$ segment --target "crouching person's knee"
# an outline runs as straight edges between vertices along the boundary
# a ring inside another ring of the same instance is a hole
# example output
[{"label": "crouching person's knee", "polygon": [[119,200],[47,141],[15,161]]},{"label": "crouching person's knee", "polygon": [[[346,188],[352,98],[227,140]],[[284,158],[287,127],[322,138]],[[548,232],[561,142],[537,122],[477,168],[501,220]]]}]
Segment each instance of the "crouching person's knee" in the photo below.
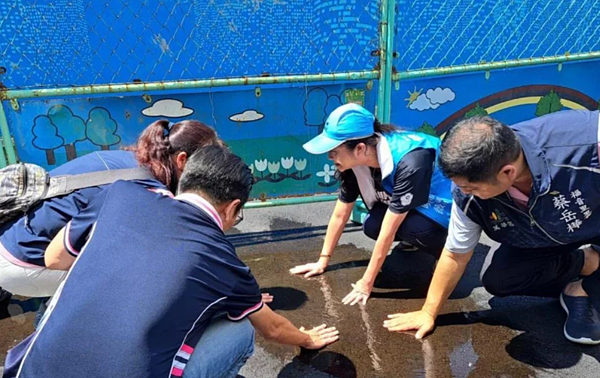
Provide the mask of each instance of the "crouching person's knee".
[{"label": "crouching person's knee", "polygon": [[247,360],[253,354],[254,348],[255,334],[253,326],[247,318],[237,322],[229,321],[224,315],[214,320],[213,320],[192,352],[184,371],[183,378],[220,377],[235,377]]},{"label": "crouching person's knee", "polygon": [[381,223],[377,220],[370,216],[366,216],[363,226],[363,231],[366,236],[376,241],[378,237],[380,232],[381,227]]},{"label": "crouching person's knee", "polygon": [[482,279],[482,284],[486,291],[495,296],[500,297],[511,295],[512,290],[507,282],[506,277],[499,272],[495,270],[488,270],[483,274]]}]

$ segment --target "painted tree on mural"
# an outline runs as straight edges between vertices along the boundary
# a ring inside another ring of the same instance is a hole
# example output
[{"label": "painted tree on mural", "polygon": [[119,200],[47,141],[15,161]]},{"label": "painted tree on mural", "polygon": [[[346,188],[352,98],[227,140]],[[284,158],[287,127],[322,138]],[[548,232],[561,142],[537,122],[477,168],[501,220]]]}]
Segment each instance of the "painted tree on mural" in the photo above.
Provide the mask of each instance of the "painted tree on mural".
[{"label": "painted tree on mural", "polygon": [[94,144],[101,147],[102,150],[109,150],[111,146],[120,143],[121,139],[116,133],[117,129],[117,122],[113,119],[108,111],[105,108],[97,107],[90,110],[85,130],[87,138]]},{"label": "painted tree on mural", "polygon": [[59,129],[60,135],[64,140],[64,145],[68,161],[75,159],[77,155],[75,144],[77,142],[83,141],[86,139],[85,130],[85,122],[81,117],[75,116],[69,107],[62,105],[54,105],[48,111],[48,116],[52,121],[53,124]]},{"label": "painted tree on mural", "polygon": [[308,93],[303,105],[305,126],[315,126],[322,127],[327,116],[326,109],[327,108],[328,96],[327,92],[321,88],[313,88]]},{"label": "painted tree on mural", "polygon": [[418,132],[434,136],[439,137],[434,127],[430,124],[428,122],[424,121],[424,122],[420,127],[415,130]]},{"label": "painted tree on mural", "polygon": [[487,116],[488,114],[486,110],[477,103],[475,107],[467,112],[466,113],[464,117],[465,119],[470,118],[476,116]]},{"label": "painted tree on mural", "polygon": [[49,165],[55,165],[56,161],[54,153],[54,150],[64,145],[64,139],[58,135],[58,130],[49,117],[43,115],[35,118],[32,130],[34,137],[32,143],[37,149],[45,150],[46,154],[46,159]]},{"label": "painted tree on mural", "polygon": [[563,107],[560,96],[553,91],[549,91],[551,92],[541,98],[537,104],[535,115],[539,117],[548,114],[555,112],[560,111]]}]

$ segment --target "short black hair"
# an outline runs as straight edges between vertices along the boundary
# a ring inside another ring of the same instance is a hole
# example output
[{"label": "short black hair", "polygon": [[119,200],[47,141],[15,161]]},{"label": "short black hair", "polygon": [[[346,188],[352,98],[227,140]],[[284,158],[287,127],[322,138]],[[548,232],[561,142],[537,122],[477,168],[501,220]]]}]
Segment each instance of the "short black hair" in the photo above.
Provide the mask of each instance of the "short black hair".
[{"label": "short black hair", "polygon": [[214,204],[218,205],[238,199],[241,201],[240,209],[247,201],[253,184],[253,176],[249,168],[240,157],[234,154],[226,148],[215,145],[211,145],[199,149],[188,159],[179,183],[179,192],[198,192],[206,195],[208,200]]},{"label": "short black hair", "polygon": [[518,138],[511,128],[499,121],[487,116],[475,116],[459,122],[447,132],[440,149],[439,165],[443,173],[449,178],[458,177],[464,178],[470,182],[488,182],[493,181],[501,168],[505,165],[517,160],[521,152],[521,145]]}]

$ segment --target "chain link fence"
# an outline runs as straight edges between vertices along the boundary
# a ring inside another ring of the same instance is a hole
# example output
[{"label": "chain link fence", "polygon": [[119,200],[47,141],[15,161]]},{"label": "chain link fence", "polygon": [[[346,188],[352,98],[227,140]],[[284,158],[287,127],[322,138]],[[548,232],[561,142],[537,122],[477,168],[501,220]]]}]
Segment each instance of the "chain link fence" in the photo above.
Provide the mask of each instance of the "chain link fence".
[{"label": "chain link fence", "polygon": [[[0,82],[7,89],[51,88],[70,86],[277,75],[332,73],[372,70],[378,69],[380,33],[381,0],[146,0],[138,1],[116,0],[0,0]],[[548,0],[396,0],[394,70],[401,71],[580,53],[600,50],[600,1]]]},{"label": "chain link fence", "polygon": [[184,0],[174,1],[152,0],[135,1],[119,0],[41,0],[0,0],[0,29],[1,81],[7,89],[64,87],[69,86],[255,76],[328,73],[373,70],[378,62],[380,0]]},{"label": "chain link fence", "polygon": [[549,0],[398,0],[395,42],[395,48],[398,58],[395,63],[399,71],[444,67],[487,62],[544,57],[595,51],[600,50],[600,1]]}]

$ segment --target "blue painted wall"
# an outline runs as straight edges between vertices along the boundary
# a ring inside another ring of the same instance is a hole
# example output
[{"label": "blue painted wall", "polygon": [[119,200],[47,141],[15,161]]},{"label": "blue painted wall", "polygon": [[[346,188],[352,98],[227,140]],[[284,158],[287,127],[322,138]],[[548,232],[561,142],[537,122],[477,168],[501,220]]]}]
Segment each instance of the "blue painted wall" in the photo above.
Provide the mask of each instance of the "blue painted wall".
[{"label": "blue painted wall", "polygon": [[583,62],[494,71],[488,74],[481,72],[468,74],[403,81],[396,84],[392,94],[392,122],[409,129],[417,129],[429,125],[435,128],[438,134],[442,134],[457,121],[473,113],[488,114],[509,124],[514,123],[548,113],[547,103],[553,103],[552,110],[563,109],[598,109],[598,101],[600,97],[600,61]]},{"label": "blue painted wall", "polygon": [[[379,0],[234,0],[225,2],[202,0],[158,1],[0,0],[0,83],[7,88],[49,88],[61,86],[284,74],[343,72],[375,69],[378,63]],[[352,100],[375,112],[377,82],[357,82],[262,86],[260,96],[250,87],[219,88],[173,92],[121,94],[80,98],[20,100],[17,112],[5,101],[4,106],[20,159],[53,168],[77,156],[103,149],[115,149],[134,143],[141,130],[156,119],[198,119],[214,127],[222,138],[250,165],[257,180],[253,197],[276,197],[334,191],[338,187],[326,156],[309,156],[300,146],[320,131],[327,114],[337,106]],[[494,1],[476,0],[429,1],[397,0],[394,67],[397,71],[470,63],[600,50],[599,27],[600,4],[594,1],[550,0],[543,2],[531,0]],[[392,122],[400,126],[440,135],[464,116],[488,113],[510,124],[562,108],[597,109],[600,96],[600,61],[591,61],[508,70],[401,81],[392,86]]]},{"label": "blue painted wall", "polygon": [[[135,80],[152,81],[269,74],[338,72],[352,70],[374,69],[378,60],[371,53],[378,49],[380,0],[231,0],[227,1],[197,0],[162,1],[158,0],[125,1],[121,0],[0,0],[0,66],[7,68],[0,80],[9,88],[40,87],[131,82]],[[600,50],[599,23],[600,3],[590,0],[427,0],[397,0],[395,30],[396,67],[399,71],[510,59],[547,56]]]},{"label": "blue painted wall", "polygon": [[63,85],[77,85],[131,82],[135,80],[154,81],[271,74],[336,72],[352,70],[372,69],[378,60],[370,54],[378,45],[379,1],[351,0],[249,0],[227,1],[189,0],[171,1],[151,0],[139,1],[105,0],[96,1],[80,0],[0,0],[0,65],[8,69],[2,80],[7,87],[55,87]]},{"label": "blue painted wall", "polygon": [[600,3],[589,0],[484,0],[397,0],[397,8],[395,49],[398,53],[396,66],[399,71],[475,63],[579,53],[600,50],[600,40],[597,36],[600,29]]},{"label": "blue painted wall", "polygon": [[138,135],[147,125],[158,119],[168,119],[174,122],[184,119],[198,119],[214,127],[221,138],[250,165],[257,180],[253,193],[255,197],[297,195],[337,190],[332,168],[325,155],[311,156],[301,148],[303,144],[322,130],[327,114],[340,105],[349,101],[358,102],[374,110],[376,88],[368,89],[367,81],[318,86],[288,86],[262,87],[258,97],[255,88],[243,88],[170,94],[158,93],[147,96],[138,95],[48,100],[34,99],[20,100],[20,110],[14,111],[7,103],[6,110],[11,132],[15,139],[18,155],[21,160],[38,164],[50,169],[78,156],[103,149],[115,149],[135,143]]}]

